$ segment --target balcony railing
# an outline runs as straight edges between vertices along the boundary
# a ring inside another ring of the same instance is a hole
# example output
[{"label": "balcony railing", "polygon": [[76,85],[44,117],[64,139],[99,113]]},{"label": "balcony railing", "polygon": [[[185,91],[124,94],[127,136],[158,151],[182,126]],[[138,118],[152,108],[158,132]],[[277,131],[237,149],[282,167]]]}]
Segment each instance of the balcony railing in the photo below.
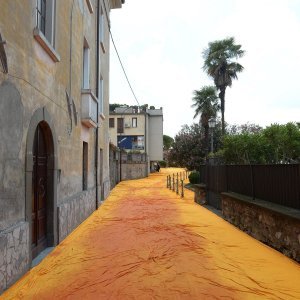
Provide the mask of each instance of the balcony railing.
[{"label": "balcony railing", "polygon": [[84,125],[88,127],[97,127],[97,106],[98,102],[96,96],[88,89],[83,89],[81,95],[82,93],[82,109],[81,120]]}]

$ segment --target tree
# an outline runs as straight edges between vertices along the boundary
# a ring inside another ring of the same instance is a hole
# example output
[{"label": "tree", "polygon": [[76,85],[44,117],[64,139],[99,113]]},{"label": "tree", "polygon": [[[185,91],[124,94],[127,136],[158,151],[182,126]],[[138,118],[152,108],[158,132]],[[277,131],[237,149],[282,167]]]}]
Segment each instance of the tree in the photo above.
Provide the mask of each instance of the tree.
[{"label": "tree", "polygon": [[241,45],[236,45],[233,37],[231,37],[223,40],[219,40],[209,43],[208,48],[204,50],[203,54],[204,62],[203,68],[209,76],[213,78],[216,87],[219,91],[219,97],[221,101],[222,125],[222,134],[225,135],[225,121],[224,117],[225,109],[225,93],[227,86],[231,87],[233,79],[238,79],[237,74],[243,71],[243,66],[232,59],[238,59],[244,55],[245,51],[241,49]]},{"label": "tree", "polygon": [[114,112],[115,109],[119,107],[129,107],[129,105],[125,104],[121,104],[115,103],[113,104],[109,104],[109,108],[110,112]]},{"label": "tree", "polygon": [[198,169],[199,165],[203,164],[205,156],[204,148],[201,139],[202,132],[201,131],[201,126],[198,124],[194,124],[190,126],[184,125],[180,131],[175,137],[173,145],[169,152],[168,159],[171,166],[183,167],[187,167],[189,170]]},{"label": "tree", "polygon": [[294,162],[299,161],[300,155],[300,131],[298,126],[294,123],[291,122],[284,125],[274,124],[268,127],[263,131],[268,148],[269,152],[269,160],[273,163],[290,162]]},{"label": "tree", "polygon": [[285,163],[294,163],[300,161],[300,130],[297,124],[293,123],[288,123],[284,125],[274,124],[259,131],[254,132],[246,131],[239,133],[229,134],[223,137],[223,146],[222,151],[223,157],[226,163],[242,164],[257,163],[255,164],[268,163],[274,164]]},{"label": "tree", "polygon": [[226,134],[232,135],[236,134],[249,133],[259,133],[261,132],[263,128],[259,125],[250,123],[249,122],[244,124],[238,125],[237,124],[226,126]]},{"label": "tree", "polygon": [[199,114],[200,116],[200,124],[204,129],[204,145],[205,143],[207,150],[208,148],[208,144],[209,140],[208,139],[209,129],[208,120],[212,117],[216,117],[217,112],[220,108],[220,106],[218,102],[218,96],[216,95],[216,91],[215,87],[211,86],[203,86],[200,91],[199,89],[194,91],[194,95],[192,99],[194,102],[192,105],[193,108],[195,108],[195,113],[194,118],[196,118]]},{"label": "tree", "polygon": [[173,143],[174,143],[174,139],[171,137],[167,135],[163,135],[163,150],[169,150]]}]

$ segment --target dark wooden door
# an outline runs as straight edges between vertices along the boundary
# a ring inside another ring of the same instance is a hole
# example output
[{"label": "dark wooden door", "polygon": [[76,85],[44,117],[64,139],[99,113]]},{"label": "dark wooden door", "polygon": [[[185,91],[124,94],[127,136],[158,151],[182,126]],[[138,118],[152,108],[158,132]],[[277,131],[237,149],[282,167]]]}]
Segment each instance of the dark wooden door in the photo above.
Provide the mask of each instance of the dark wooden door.
[{"label": "dark wooden door", "polygon": [[47,150],[45,140],[42,129],[40,125],[38,125],[35,134],[33,149],[33,185],[32,192],[33,190],[32,199],[32,258],[36,257],[39,253],[47,247],[47,221],[46,217],[47,209]]}]

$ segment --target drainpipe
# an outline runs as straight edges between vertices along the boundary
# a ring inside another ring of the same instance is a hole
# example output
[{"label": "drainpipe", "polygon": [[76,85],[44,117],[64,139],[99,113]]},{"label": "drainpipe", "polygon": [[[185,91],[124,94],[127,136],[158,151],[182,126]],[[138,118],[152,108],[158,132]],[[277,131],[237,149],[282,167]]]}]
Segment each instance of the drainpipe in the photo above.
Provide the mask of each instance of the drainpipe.
[{"label": "drainpipe", "polygon": [[99,74],[100,68],[99,63],[100,65],[99,48],[99,27],[100,7],[100,0],[97,0],[97,21],[96,42],[96,96],[98,100],[97,103],[97,122],[96,133],[95,154],[95,173],[96,193],[96,211],[98,208],[98,155],[99,133],[99,82]]},{"label": "drainpipe", "polygon": [[73,13],[75,0],[73,0],[71,9],[70,22],[70,43],[69,48],[70,46],[69,53],[70,57],[69,58],[69,103],[68,103],[70,114],[70,130],[69,134],[70,136],[73,128],[72,112],[74,108],[71,106],[73,106],[72,97],[72,47],[73,39],[72,35],[73,21]]},{"label": "drainpipe", "polygon": [[[147,145],[147,108],[145,108],[145,127],[144,142],[145,151],[146,155],[146,160],[148,164],[148,157],[147,159],[148,154]],[[149,163],[149,167],[147,163],[147,172],[149,171],[150,167],[150,160]]]}]

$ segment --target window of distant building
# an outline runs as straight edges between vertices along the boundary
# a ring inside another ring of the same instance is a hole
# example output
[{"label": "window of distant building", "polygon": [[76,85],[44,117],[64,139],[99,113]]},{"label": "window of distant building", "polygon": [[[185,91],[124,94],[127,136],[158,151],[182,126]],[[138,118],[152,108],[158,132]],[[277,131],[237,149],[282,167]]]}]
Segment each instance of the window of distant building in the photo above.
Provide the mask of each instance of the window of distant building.
[{"label": "window of distant building", "polygon": [[84,37],[83,52],[83,65],[82,84],[82,88],[85,89],[89,89],[90,85],[90,49],[86,39]]},{"label": "window of distant building", "polygon": [[137,118],[135,117],[136,118],[132,118],[132,127],[135,128],[137,127]]},{"label": "window of distant building", "polygon": [[124,133],[124,119],[122,118],[117,118],[117,133]]},{"label": "window of distant building", "polygon": [[36,0],[36,27],[34,30],[34,37],[54,61],[56,62],[60,61],[60,57],[55,50],[55,22],[56,0]]},{"label": "window of distant building", "polygon": [[114,128],[115,126],[115,119],[113,118],[109,118],[109,128]]}]

